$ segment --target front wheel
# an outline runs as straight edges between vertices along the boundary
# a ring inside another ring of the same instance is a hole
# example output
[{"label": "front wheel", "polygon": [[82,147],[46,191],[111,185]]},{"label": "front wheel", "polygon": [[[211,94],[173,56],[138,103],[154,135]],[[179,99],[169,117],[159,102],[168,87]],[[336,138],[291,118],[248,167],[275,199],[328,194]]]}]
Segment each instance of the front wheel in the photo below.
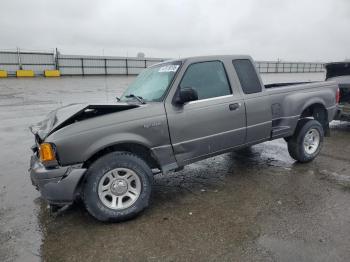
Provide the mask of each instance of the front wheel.
[{"label": "front wheel", "polygon": [[299,162],[303,163],[312,161],[319,153],[321,149],[323,144],[324,132],[322,125],[318,121],[310,119],[301,119],[298,124],[295,132],[293,136],[288,139],[288,150],[291,157]]},{"label": "front wheel", "polygon": [[127,152],[113,152],[102,157],[92,164],[88,170],[86,182],[84,186],[83,198],[86,207],[89,213],[100,221],[121,221],[129,219],[135,216],[148,206],[151,191],[151,187],[153,175],[151,170],[145,162],[137,156]]}]

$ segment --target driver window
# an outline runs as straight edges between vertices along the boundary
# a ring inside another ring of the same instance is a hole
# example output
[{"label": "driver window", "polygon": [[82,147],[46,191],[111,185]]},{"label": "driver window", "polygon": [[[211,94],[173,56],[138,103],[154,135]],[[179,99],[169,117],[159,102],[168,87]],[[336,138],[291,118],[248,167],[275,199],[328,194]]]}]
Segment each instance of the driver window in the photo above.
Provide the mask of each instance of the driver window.
[{"label": "driver window", "polygon": [[232,94],[232,93],[226,74],[223,64],[219,61],[210,61],[208,62],[201,62],[192,64],[188,67],[180,84],[180,88],[186,88],[190,87],[197,91],[198,95],[198,99],[204,99],[222,96],[228,95]]}]

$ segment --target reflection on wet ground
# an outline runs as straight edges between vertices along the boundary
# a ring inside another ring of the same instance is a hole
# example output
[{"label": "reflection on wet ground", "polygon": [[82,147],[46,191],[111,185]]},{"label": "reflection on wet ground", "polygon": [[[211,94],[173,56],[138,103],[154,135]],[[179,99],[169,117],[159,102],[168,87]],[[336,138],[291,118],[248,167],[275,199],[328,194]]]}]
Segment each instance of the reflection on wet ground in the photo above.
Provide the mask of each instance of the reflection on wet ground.
[{"label": "reflection on wet ground", "polygon": [[[75,102],[82,98],[86,100],[113,100],[113,91],[114,82],[125,84],[131,79],[125,78],[109,78],[101,82],[101,78],[75,79],[64,79],[51,87],[50,94],[45,91],[47,82],[28,82],[26,86],[10,81],[5,93],[19,93],[15,96],[23,99],[24,104],[16,106],[5,104],[0,93],[1,123],[0,129],[1,159],[0,185],[0,261],[36,261],[42,259],[46,261],[176,261],[190,260],[249,261],[347,261],[350,254],[349,246],[350,234],[350,124],[337,122],[332,124],[332,137],[326,138],[321,155],[314,162],[307,164],[297,164],[289,157],[285,141],[279,140],[265,143],[246,149],[219,156],[190,165],[180,172],[156,176],[151,206],[136,219],[120,224],[103,224],[91,218],[80,203],[75,204],[67,210],[56,216],[50,216],[45,204],[31,185],[26,172],[32,138],[26,128],[28,124],[40,119],[47,110],[58,106],[57,102],[45,105],[44,101],[64,101]],[[35,93],[45,92],[41,104],[30,100],[37,101]],[[71,81],[78,87],[69,94],[67,90]],[[86,85],[87,92],[81,87]]]}]

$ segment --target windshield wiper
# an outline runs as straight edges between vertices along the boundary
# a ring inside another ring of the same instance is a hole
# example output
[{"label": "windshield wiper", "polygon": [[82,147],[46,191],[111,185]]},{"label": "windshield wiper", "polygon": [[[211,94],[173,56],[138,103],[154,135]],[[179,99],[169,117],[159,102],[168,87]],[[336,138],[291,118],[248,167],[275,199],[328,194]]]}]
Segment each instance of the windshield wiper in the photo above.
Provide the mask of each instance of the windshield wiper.
[{"label": "windshield wiper", "polygon": [[142,104],[146,104],[145,100],[140,96],[137,96],[133,94],[130,94],[125,96],[127,98],[134,98],[140,102]]}]

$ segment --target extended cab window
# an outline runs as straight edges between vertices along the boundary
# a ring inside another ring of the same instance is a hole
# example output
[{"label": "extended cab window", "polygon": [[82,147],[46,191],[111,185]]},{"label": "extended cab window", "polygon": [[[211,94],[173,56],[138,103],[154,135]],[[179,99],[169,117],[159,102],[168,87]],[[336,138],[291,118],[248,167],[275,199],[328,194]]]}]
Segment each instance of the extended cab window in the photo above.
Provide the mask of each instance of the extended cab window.
[{"label": "extended cab window", "polygon": [[223,64],[219,61],[211,61],[209,62],[201,62],[192,64],[188,67],[182,80],[180,84],[180,88],[186,88],[190,87],[196,90],[198,94],[198,99],[204,99],[222,96],[228,95],[232,93],[226,74]]},{"label": "extended cab window", "polygon": [[262,91],[261,85],[254,67],[250,60],[246,59],[239,59],[233,61],[233,65],[235,69],[242,87],[244,93],[246,94],[250,94],[257,93]]}]

